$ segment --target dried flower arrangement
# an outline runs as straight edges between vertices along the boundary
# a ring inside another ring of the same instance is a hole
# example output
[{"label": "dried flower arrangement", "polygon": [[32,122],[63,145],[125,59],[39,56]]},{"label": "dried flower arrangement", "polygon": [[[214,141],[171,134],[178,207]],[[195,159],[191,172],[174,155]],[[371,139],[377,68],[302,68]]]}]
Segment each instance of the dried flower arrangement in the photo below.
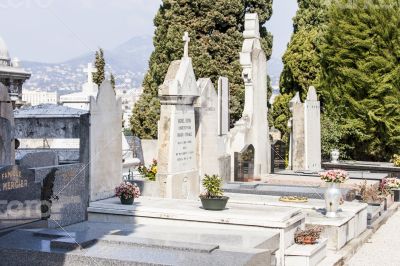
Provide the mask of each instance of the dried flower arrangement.
[{"label": "dried flower arrangement", "polygon": [[385,185],[375,185],[377,184],[371,185],[373,184],[369,185],[368,184],[366,180],[362,184],[358,186],[359,195],[360,195],[363,202],[368,203],[379,203],[383,202],[387,195],[391,193],[386,190],[386,189]]},{"label": "dried flower arrangement", "polygon": [[311,245],[316,244],[318,239],[319,239],[323,228],[320,226],[314,226],[304,230],[301,230],[298,228],[295,234],[295,242],[296,244],[305,245]]}]

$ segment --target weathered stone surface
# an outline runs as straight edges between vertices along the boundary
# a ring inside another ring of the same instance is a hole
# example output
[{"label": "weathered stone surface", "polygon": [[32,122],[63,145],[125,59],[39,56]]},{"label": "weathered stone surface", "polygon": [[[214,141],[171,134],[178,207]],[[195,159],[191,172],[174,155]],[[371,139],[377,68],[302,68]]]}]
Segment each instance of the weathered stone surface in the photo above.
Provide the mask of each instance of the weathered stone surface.
[{"label": "weathered stone surface", "polygon": [[293,121],[292,128],[293,140],[291,148],[292,148],[292,168],[294,171],[301,170],[305,170],[304,164],[305,156],[304,158],[305,153],[304,132],[304,105],[300,102],[293,102]]},{"label": "weathered stone surface", "polygon": [[289,169],[296,171],[308,170],[306,171],[316,172],[321,170],[321,136],[320,113],[320,102],[318,101],[316,91],[314,87],[310,87],[304,105],[301,101],[298,92],[290,102],[290,110],[292,113],[292,117],[288,124],[291,128],[289,160]]},{"label": "weathered stone surface", "polygon": [[[196,82],[200,91],[200,96],[195,102],[196,126],[197,159],[199,172],[201,178],[205,175],[221,175],[219,163],[220,163],[219,158],[225,155],[225,137],[218,133],[220,119],[218,119],[218,110],[219,106],[218,101],[218,97],[214,87],[210,79],[201,78]],[[229,122],[226,120],[225,124]]]},{"label": "weathered stone surface", "polygon": [[[196,198],[200,192],[199,185],[199,173],[197,163],[195,120],[195,113],[193,104],[199,94],[191,58],[184,56],[181,60],[172,62],[169,68],[164,82],[159,88],[159,95],[161,103],[161,110],[160,119],[158,123],[158,166],[157,181],[159,185],[160,196],[168,198]],[[187,37],[185,47],[187,49]]]},{"label": "weathered stone surface", "polygon": [[15,156],[14,126],[13,106],[6,87],[0,82],[0,165],[9,165],[14,164]]},{"label": "weathered stone surface", "polygon": [[42,152],[29,153],[25,155],[21,158],[18,161],[18,165],[22,166],[20,167],[31,168],[45,167],[52,166],[57,166],[58,164],[58,157],[57,153],[50,151],[40,151]]},{"label": "weathered stone surface", "polygon": [[305,148],[305,170],[316,171],[321,171],[321,133],[320,110],[320,103],[318,100],[315,88],[311,86],[308,91],[307,97],[304,104],[304,109],[305,113],[304,118],[304,134],[305,138],[304,142]]},{"label": "weathered stone surface", "polygon": [[287,249],[285,253],[285,266],[316,266],[320,262],[326,257],[327,249],[327,239],[325,238],[319,240],[317,244],[311,245],[300,245],[296,244]]},{"label": "weathered stone surface", "polygon": [[229,132],[230,126],[229,102],[229,82],[228,78],[224,77],[220,77],[218,81],[218,134],[221,135],[225,135]]},{"label": "weathered stone surface", "polygon": [[90,107],[90,195],[90,200],[93,201],[113,196],[115,187],[121,183],[122,179],[122,137],[121,132],[122,118],[121,99],[117,99],[114,91],[109,81],[104,81],[101,85],[96,99],[91,96]]},{"label": "weathered stone surface", "polygon": [[87,219],[87,210],[89,198],[89,186],[86,171],[88,171],[86,166],[82,164],[70,164],[68,165],[64,165],[49,167],[44,167],[33,169],[35,174],[36,181],[42,182],[43,186],[42,199],[48,207],[46,210],[45,218],[48,218],[49,227],[56,228],[84,221]]},{"label": "weathered stone surface", "polygon": [[36,182],[33,171],[29,169],[18,167],[20,166],[12,166],[0,167],[0,230],[25,224],[40,220],[41,218],[41,186],[40,182]]}]

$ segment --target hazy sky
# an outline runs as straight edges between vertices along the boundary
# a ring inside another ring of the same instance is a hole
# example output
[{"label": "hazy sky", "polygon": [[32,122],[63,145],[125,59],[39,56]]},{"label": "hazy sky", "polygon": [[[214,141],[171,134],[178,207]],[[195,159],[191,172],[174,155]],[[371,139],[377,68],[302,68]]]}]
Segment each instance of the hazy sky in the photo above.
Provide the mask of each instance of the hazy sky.
[{"label": "hazy sky", "polygon": [[[135,36],[146,35],[152,35],[154,30],[153,19],[162,0],[0,0],[0,34],[7,44],[12,57],[17,57],[23,60],[46,62],[59,62],[73,58],[89,51],[94,51],[98,47],[110,49]],[[292,19],[297,8],[297,0],[274,0],[274,13],[272,19],[267,23],[268,29],[274,34],[274,44],[273,57],[279,57],[283,54],[292,32]]]}]

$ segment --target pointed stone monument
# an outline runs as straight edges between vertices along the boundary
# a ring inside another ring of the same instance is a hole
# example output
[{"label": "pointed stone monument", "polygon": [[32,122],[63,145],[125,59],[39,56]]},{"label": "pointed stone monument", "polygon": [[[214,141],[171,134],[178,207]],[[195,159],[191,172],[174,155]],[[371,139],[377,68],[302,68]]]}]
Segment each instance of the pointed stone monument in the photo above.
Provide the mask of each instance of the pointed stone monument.
[{"label": "pointed stone monument", "polygon": [[316,172],[321,170],[321,136],[320,113],[320,103],[318,100],[315,88],[311,86],[308,91],[306,99],[303,105],[300,99],[299,93],[296,94],[289,104],[289,108],[292,114],[292,117],[289,122],[289,129],[291,127],[289,157],[289,169],[296,171],[301,171],[303,170]]},{"label": "pointed stone monument", "polygon": [[267,84],[267,63],[266,56],[261,47],[259,29],[259,22],[257,14],[245,14],[245,29],[243,34],[244,38],[243,46],[240,55],[240,63],[243,69],[242,76],[245,86],[245,99],[244,110],[241,119],[236,122],[235,126],[230,133],[227,150],[231,155],[232,161],[231,173],[232,178],[236,179],[235,175],[238,165],[237,159],[237,154],[243,154],[250,150],[251,159],[248,159],[249,162],[247,172],[255,179],[261,179],[270,172],[271,149],[269,137],[269,130],[267,118],[267,100],[266,96]]},{"label": "pointed stone monument", "polygon": [[101,84],[99,92],[96,98],[92,97],[90,99],[90,176],[90,200],[94,201],[114,196],[114,188],[122,182],[122,137],[121,133],[122,123],[122,115],[121,98],[117,99],[113,88],[109,81],[105,81]]},{"label": "pointed stone monument", "polygon": [[14,119],[12,102],[9,95],[8,90],[1,82],[0,85],[0,165],[15,165],[15,151],[14,128],[15,124],[14,123]]},{"label": "pointed stone monument", "polygon": [[224,140],[225,140],[225,134],[222,135],[220,131],[223,125],[227,125],[229,121],[225,114],[226,122],[221,120],[222,116],[219,103],[223,101],[218,96],[211,79],[207,78],[200,78],[197,83],[199,89],[200,97],[195,101],[196,124],[197,159],[200,176],[201,178],[205,175],[217,175],[221,176],[220,169],[220,158],[225,155],[226,151]]},{"label": "pointed stone monument", "polygon": [[192,65],[192,60],[188,55],[188,50],[190,38],[186,32],[182,40],[185,42],[184,49],[184,55],[182,59],[173,61],[170,65],[163,84],[159,88],[158,94],[161,102],[161,110],[160,119],[158,123],[158,166],[157,181],[159,185],[159,192],[161,197],[170,198],[197,198],[200,192],[199,185],[199,173],[197,165],[195,119],[194,102],[199,96],[196,80]]}]

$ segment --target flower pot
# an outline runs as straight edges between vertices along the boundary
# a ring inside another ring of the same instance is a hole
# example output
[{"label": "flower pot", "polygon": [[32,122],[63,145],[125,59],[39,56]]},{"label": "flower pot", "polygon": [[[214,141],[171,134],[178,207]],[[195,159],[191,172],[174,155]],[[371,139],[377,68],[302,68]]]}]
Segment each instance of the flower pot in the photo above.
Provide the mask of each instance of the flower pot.
[{"label": "flower pot", "polygon": [[394,198],[394,202],[400,202],[400,189],[392,189]]},{"label": "flower pot", "polygon": [[223,197],[219,198],[200,198],[202,203],[203,208],[206,210],[224,210],[229,199],[229,197]]},{"label": "flower pot", "polygon": [[337,183],[327,182],[327,188],[324,195],[325,199],[326,207],[326,217],[333,218],[337,217],[337,212],[338,210],[341,197],[342,197],[340,189],[340,183]]},{"label": "flower pot", "polygon": [[134,201],[134,200],[133,196],[132,198],[125,199],[127,198],[122,197],[120,198],[121,204],[126,205],[132,205]]}]

